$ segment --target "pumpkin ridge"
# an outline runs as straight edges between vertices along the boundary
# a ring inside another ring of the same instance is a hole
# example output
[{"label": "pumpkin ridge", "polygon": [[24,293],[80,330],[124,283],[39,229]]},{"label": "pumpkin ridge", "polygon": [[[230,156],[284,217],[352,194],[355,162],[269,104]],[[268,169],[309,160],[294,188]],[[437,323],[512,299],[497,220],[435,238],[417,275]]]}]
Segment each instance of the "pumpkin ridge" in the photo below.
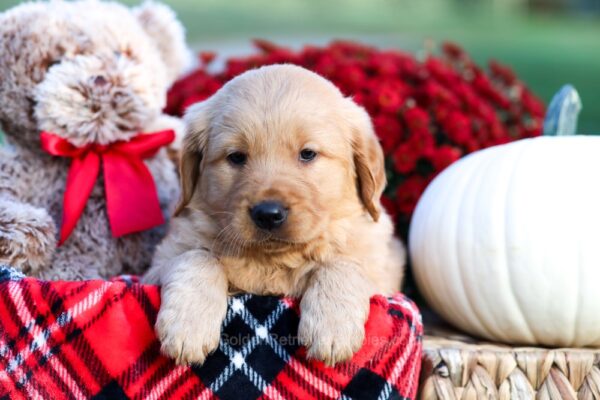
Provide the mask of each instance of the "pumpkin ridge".
[{"label": "pumpkin ridge", "polygon": [[[474,324],[468,318],[464,318],[459,314],[454,312],[455,307],[450,307],[450,308],[443,306],[436,307],[437,310],[444,310],[455,315],[456,318],[462,320],[459,327],[463,329]],[[447,293],[451,284],[451,280],[440,280],[442,288],[442,293]],[[467,297],[466,293],[460,293],[463,295],[458,301],[459,304],[465,304],[469,307],[471,307],[470,301]],[[446,190],[441,186],[443,198],[447,201],[448,194]],[[444,303],[443,299],[440,299],[439,294],[435,295],[438,303]],[[425,218],[429,219],[435,216],[430,214],[425,217]],[[442,261],[442,263],[437,263],[439,266],[444,265],[444,263],[448,261]],[[452,226],[456,229],[457,225],[456,223],[452,222]],[[463,185],[467,185],[468,181],[465,179]],[[452,173],[452,169],[445,172],[448,173]],[[456,252],[454,252],[454,257],[457,258]],[[440,233],[441,230],[437,230],[436,233]],[[460,279],[461,281],[463,279],[461,274]],[[456,265],[459,265],[456,259]],[[452,302],[456,303],[453,298]]]},{"label": "pumpkin ridge", "polygon": [[[507,341],[506,334],[494,324],[490,322],[488,316],[493,315],[497,302],[488,303],[481,300],[488,297],[480,295],[480,291],[485,290],[476,282],[472,291],[477,294],[473,296],[476,306],[476,310],[483,308],[486,309],[476,313],[484,326],[485,326],[488,333],[486,337],[491,338],[497,335]],[[504,146],[497,146],[487,150],[488,157],[481,157],[486,162],[480,164],[477,168],[473,168],[479,178],[476,183],[476,187],[472,192],[477,194],[482,192],[482,186],[487,182],[486,178],[489,174],[489,171],[495,169],[498,162],[498,158],[503,155],[499,150]],[[471,257],[475,258],[477,247],[475,244],[471,250]],[[478,209],[476,205],[474,208],[476,214]],[[475,221],[476,226],[479,221]]]},{"label": "pumpkin ridge", "polygon": [[[531,327],[528,320],[523,312],[522,306],[516,294],[511,277],[515,275],[513,271],[510,271],[508,279],[511,297],[513,298],[520,315],[523,322],[522,326],[526,327],[528,334],[530,343],[535,343],[538,339]],[[512,164],[512,170],[510,175],[509,184],[506,193],[506,198],[511,193],[514,186],[515,179],[518,169],[518,167],[528,147],[531,147],[531,141],[524,140],[521,144],[520,148],[515,160]],[[508,218],[509,214],[506,209],[508,206],[508,202],[505,198],[505,215],[504,232],[505,240],[504,244],[505,248],[505,254],[508,254],[507,223],[506,218]]]},{"label": "pumpkin ridge", "polygon": [[[478,310],[481,303],[478,295],[468,295],[474,291],[472,290],[465,290],[465,297],[472,315],[477,317],[473,320],[481,327],[480,332],[481,330],[480,336],[489,337],[493,336],[494,329],[491,329],[486,320],[481,314]],[[475,161],[478,161],[477,168],[472,168],[470,175],[465,181],[465,187],[468,188],[474,186],[474,182],[478,178],[477,184],[478,186],[483,176],[481,173],[482,170],[490,165],[490,161],[482,157]],[[458,207],[457,213],[459,222],[465,220],[464,215],[467,211],[465,202],[461,201]],[[454,254],[458,257],[456,265],[460,266],[465,263],[460,261],[464,256],[460,257],[461,250],[460,252],[459,242],[457,239]],[[459,267],[459,274],[464,287],[464,282],[466,282],[465,271]],[[460,224],[455,224],[457,230]]]}]

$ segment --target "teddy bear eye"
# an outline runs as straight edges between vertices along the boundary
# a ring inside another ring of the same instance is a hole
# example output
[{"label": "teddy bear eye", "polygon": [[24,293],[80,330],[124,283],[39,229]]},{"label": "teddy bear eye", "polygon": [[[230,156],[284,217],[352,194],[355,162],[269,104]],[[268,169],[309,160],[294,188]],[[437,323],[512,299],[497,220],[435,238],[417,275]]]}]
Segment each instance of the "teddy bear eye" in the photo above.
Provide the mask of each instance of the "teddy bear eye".
[{"label": "teddy bear eye", "polygon": [[246,154],[242,152],[233,152],[227,156],[228,161],[233,165],[237,166],[241,166],[245,164],[247,160],[247,154]]},{"label": "teddy bear eye", "polygon": [[310,149],[305,149],[301,150],[299,158],[300,158],[300,161],[305,162],[309,162],[315,159],[317,155],[317,154],[314,150]]}]

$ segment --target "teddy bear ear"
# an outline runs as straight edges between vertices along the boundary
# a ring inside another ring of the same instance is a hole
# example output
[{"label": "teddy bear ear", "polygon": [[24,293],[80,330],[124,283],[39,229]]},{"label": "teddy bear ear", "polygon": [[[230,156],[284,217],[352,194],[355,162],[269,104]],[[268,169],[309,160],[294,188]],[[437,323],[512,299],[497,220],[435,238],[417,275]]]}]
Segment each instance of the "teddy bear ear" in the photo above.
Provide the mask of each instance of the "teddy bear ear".
[{"label": "teddy bear ear", "polygon": [[145,31],[152,39],[159,51],[163,60],[167,66],[170,83],[175,81],[178,77],[192,66],[193,58],[191,53],[186,44],[184,27],[177,18],[175,13],[171,8],[166,5],[149,0],[132,10]]}]

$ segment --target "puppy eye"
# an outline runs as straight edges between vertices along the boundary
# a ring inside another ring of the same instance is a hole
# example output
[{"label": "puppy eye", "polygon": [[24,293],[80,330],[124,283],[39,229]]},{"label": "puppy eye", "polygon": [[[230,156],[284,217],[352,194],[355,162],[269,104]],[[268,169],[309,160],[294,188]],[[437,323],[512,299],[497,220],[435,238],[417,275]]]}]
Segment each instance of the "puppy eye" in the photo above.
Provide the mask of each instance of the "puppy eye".
[{"label": "puppy eye", "polygon": [[317,155],[318,154],[314,151],[310,149],[302,149],[300,153],[300,161],[305,162],[309,162],[313,160]]},{"label": "puppy eye", "polygon": [[246,154],[242,152],[233,152],[227,156],[228,161],[232,164],[238,166],[244,165],[246,163],[247,159],[247,154]]}]

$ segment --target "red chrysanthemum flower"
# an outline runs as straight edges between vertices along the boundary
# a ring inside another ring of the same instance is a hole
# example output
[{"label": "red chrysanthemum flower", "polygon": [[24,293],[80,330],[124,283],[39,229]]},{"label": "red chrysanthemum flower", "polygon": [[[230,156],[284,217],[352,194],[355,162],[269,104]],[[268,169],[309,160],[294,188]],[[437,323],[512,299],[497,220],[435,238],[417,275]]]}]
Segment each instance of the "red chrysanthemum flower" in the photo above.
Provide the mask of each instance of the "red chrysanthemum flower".
[{"label": "red chrysanthemum flower", "polygon": [[450,140],[459,145],[464,145],[469,142],[472,137],[471,121],[468,116],[459,111],[452,111],[441,120],[442,127]]},{"label": "red chrysanthemum flower", "polygon": [[403,113],[404,120],[410,131],[414,133],[419,132],[429,131],[430,118],[428,113],[423,109],[417,106],[408,109]]},{"label": "red chrysanthemum flower", "polygon": [[403,139],[403,127],[398,118],[388,114],[378,114],[373,118],[373,122],[376,134],[379,138],[385,154],[391,154],[398,145]]},{"label": "red chrysanthemum flower", "polygon": [[415,169],[418,160],[422,154],[414,150],[411,143],[407,142],[399,145],[393,152],[392,157],[394,164],[395,171],[402,174],[407,174],[411,172]]},{"label": "red chrysanthemum flower", "polygon": [[430,157],[431,162],[436,171],[440,171],[444,169],[454,162],[458,160],[461,156],[461,152],[458,148],[448,145],[443,145],[433,150],[433,151]]},{"label": "red chrysanthemum flower", "polygon": [[418,175],[414,175],[409,177],[397,187],[396,194],[396,208],[400,214],[411,214],[413,211],[421,195],[425,189],[428,183],[427,179]]},{"label": "red chrysanthemum flower", "polygon": [[397,80],[392,80],[388,81],[384,80],[371,80],[370,89],[377,105],[382,112],[395,114],[399,112],[402,106],[404,105],[409,94],[409,88],[401,82]]}]

